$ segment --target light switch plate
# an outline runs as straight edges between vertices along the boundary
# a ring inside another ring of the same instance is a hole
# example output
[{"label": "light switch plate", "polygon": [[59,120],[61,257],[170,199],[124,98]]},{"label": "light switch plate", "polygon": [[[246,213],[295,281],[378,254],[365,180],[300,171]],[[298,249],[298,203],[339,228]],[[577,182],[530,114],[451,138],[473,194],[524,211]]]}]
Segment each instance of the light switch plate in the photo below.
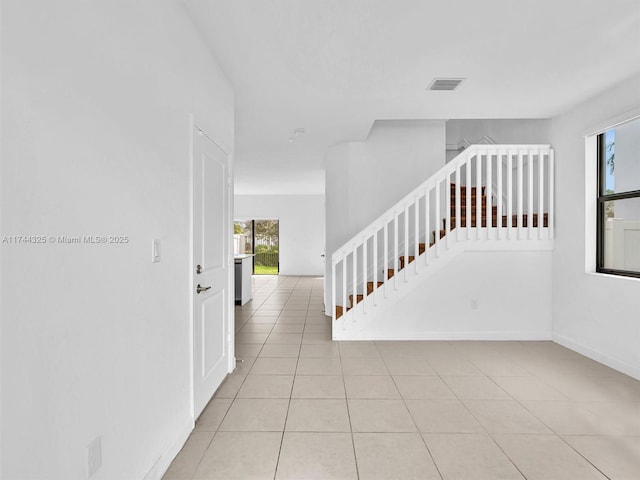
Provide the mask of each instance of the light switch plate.
[{"label": "light switch plate", "polygon": [[152,262],[155,263],[160,262],[161,257],[160,252],[160,239],[153,239],[152,242]]}]

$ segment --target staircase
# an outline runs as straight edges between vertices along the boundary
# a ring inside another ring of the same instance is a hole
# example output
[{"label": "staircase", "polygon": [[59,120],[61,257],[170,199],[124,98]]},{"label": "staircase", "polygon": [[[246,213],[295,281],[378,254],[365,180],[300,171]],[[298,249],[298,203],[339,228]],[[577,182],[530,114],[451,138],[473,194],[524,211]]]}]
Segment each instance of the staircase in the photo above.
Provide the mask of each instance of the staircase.
[{"label": "staircase", "polygon": [[464,250],[505,250],[547,248],[553,237],[553,152],[548,145],[493,145],[470,146],[340,248],[332,256],[332,285],[334,338],[340,338],[340,329],[345,330],[349,324],[367,322],[390,296],[396,297],[412,291],[411,283],[442,267],[448,258]]}]

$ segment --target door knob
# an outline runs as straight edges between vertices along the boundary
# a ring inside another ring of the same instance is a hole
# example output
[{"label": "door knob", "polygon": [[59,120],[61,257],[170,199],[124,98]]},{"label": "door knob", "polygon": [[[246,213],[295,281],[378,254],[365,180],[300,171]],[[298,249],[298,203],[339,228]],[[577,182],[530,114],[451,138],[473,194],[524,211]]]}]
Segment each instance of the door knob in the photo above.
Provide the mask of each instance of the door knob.
[{"label": "door knob", "polygon": [[199,284],[198,283],[196,290],[197,294],[201,294],[200,293],[208,290],[212,287],[211,286],[205,287],[203,287]]}]

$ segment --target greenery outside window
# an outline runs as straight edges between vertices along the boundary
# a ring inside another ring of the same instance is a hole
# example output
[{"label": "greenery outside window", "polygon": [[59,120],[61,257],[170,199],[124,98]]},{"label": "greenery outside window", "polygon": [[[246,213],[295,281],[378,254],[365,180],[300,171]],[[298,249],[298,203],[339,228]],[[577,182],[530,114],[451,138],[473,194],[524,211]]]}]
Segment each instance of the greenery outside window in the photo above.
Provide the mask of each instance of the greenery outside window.
[{"label": "greenery outside window", "polygon": [[597,259],[597,272],[636,277],[640,277],[640,119],[636,119],[608,130],[598,136],[598,178]]},{"label": "greenery outside window", "polygon": [[275,220],[252,220],[240,221],[236,220],[234,223],[234,254],[253,254],[253,275],[277,275],[279,272],[279,222],[276,218]]}]

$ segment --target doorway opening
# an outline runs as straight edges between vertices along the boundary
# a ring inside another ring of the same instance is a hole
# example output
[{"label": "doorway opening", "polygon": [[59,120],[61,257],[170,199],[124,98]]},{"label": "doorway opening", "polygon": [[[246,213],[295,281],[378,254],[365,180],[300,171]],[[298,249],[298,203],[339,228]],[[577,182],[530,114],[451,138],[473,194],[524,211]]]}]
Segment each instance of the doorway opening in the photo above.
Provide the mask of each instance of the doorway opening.
[{"label": "doorway opening", "polygon": [[279,219],[273,219],[259,220],[253,219],[251,220],[236,220],[234,223],[234,254],[249,254],[253,255],[253,275],[279,275]]}]

